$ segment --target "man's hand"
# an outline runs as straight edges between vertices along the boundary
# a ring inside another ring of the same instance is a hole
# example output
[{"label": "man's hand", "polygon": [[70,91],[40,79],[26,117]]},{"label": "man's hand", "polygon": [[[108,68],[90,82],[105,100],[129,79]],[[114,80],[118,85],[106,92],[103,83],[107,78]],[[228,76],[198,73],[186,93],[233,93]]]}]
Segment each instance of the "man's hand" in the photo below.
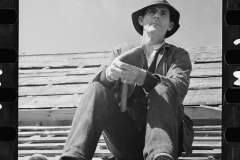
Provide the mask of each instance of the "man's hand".
[{"label": "man's hand", "polygon": [[127,64],[122,62],[117,58],[115,58],[111,64],[111,65],[107,67],[106,75],[109,80],[112,81],[120,79],[118,78],[125,79],[125,81],[127,77],[132,77],[130,76],[135,74],[133,73],[135,72],[131,71],[131,66]]},{"label": "man's hand", "polygon": [[121,62],[117,57],[107,69],[106,75],[109,80],[112,81],[117,80],[120,78],[123,83],[134,84],[132,83],[137,83],[140,85],[142,85],[144,83],[147,73],[145,70],[139,68],[132,65],[131,65]]},{"label": "man's hand", "polygon": [[123,82],[126,81],[126,83],[130,84],[137,83],[139,85],[143,85],[147,74],[146,70],[142,69],[139,68],[131,65],[128,66],[130,66],[130,70],[134,72],[135,73],[127,77],[125,77],[121,79]]}]

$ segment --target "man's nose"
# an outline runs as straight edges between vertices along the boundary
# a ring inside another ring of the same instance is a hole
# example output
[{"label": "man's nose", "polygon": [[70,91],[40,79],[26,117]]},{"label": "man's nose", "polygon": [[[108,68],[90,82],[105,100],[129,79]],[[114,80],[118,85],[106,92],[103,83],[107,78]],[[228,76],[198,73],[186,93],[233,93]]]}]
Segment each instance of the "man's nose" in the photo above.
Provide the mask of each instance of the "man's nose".
[{"label": "man's nose", "polygon": [[160,19],[160,13],[158,12],[156,12],[154,16],[154,18]]}]

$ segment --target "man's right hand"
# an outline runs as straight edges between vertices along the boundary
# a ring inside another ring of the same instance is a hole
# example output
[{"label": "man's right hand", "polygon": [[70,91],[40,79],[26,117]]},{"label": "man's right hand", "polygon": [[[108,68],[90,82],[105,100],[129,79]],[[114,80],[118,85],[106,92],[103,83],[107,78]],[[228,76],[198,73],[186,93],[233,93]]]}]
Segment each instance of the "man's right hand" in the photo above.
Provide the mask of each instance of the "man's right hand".
[{"label": "man's right hand", "polygon": [[[117,58],[119,57],[115,58],[111,64],[107,68],[106,74],[107,78],[111,81],[118,80],[119,78],[126,79],[130,76],[134,74],[135,73],[131,70],[131,66],[128,64],[122,62]],[[133,82],[128,82],[131,83]],[[128,83],[127,81],[126,83]]]}]

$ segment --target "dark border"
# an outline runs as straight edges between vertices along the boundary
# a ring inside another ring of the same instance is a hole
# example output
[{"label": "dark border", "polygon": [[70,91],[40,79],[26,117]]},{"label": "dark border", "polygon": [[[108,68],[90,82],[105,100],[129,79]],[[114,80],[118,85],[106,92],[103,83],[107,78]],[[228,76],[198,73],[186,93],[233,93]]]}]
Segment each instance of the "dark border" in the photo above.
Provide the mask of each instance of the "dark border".
[{"label": "dark border", "polygon": [[[1,95],[3,94],[10,93],[8,99],[0,102],[1,105],[0,114],[0,160],[13,160],[18,159],[18,140],[17,136],[18,124],[18,68],[18,59],[15,55],[16,61],[12,61],[12,59],[9,59],[9,56],[1,56],[0,65],[0,69],[2,70],[2,74],[0,75],[1,87],[0,85],[1,91]],[[19,22],[18,23],[19,15],[19,0],[0,0],[0,9],[2,14],[0,20],[0,48],[4,50],[5,49],[15,49],[18,56],[18,34]],[[0,52],[1,55],[5,54],[8,55],[7,52]],[[11,94],[15,88],[16,94]]]},{"label": "dark border", "polygon": [[233,43],[236,39],[240,39],[240,26],[234,25],[228,25],[227,23],[226,16],[225,16],[228,10],[240,10],[240,1],[238,0],[222,0],[223,7],[222,11],[222,33],[223,39],[222,46],[223,68],[222,73],[223,79],[222,98],[223,102],[222,115],[222,160],[239,160],[240,158],[240,143],[236,141],[238,139],[234,139],[234,137],[238,136],[233,133],[229,133],[227,134],[232,134],[231,136],[233,137],[232,142],[227,142],[225,138],[225,132],[228,127],[240,127],[240,104],[231,104],[226,102],[224,94],[225,94],[227,89],[232,88],[233,88],[233,82],[235,79],[233,75],[233,72],[239,70],[240,68],[240,63],[238,64],[230,64],[228,65],[225,60],[225,55],[229,49],[238,49],[240,52],[240,45],[236,45]]}]

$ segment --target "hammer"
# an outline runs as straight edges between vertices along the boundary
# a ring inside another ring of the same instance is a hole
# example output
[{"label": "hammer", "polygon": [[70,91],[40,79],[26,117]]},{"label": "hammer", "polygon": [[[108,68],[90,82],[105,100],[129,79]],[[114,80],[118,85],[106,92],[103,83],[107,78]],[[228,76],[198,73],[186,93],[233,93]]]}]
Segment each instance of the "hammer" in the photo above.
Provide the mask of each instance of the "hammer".
[{"label": "hammer", "polygon": [[[120,61],[134,66],[142,69],[143,68],[145,53],[144,55],[144,50],[141,45],[140,47],[134,48],[125,52],[118,56],[118,57]],[[121,107],[121,112],[125,112],[127,108],[127,98],[128,84],[122,82],[121,89],[122,90],[121,95],[121,104],[120,109]]]}]

